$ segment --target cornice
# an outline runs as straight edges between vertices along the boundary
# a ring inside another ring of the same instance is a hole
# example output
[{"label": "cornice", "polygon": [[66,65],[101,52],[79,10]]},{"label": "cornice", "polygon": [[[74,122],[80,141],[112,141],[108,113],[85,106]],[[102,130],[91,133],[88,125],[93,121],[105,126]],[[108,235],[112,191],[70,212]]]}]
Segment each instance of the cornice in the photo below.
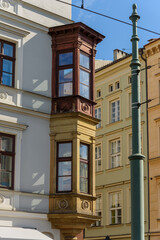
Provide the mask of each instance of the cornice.
[{"label": "cornice", "polygon": [[4,22],[0,21],[0,30],[3,30],[7,32],[12,33],[19,36],[24,38],[25,37],[31,33],[28,31],[23,30],[22,28],[18,28],[13,25],[5,24]]},{"label": "cornice", "polygon": [[17,123],[16,123],[5,121],[0,120],[0,127],[8,127],[6,128],[14,129],[22,131],[26,130],[28,127],[28,125]]},{"label": "cornice", "polygon": [[45,119],[50,120],[50,114],[46,113],[33,110],[25,108],[12,105],[1,103],[0,104],[0,108],[1,110],[5,110],[11,112],[22,114],[33,116],[38,118],[42,118]]}]

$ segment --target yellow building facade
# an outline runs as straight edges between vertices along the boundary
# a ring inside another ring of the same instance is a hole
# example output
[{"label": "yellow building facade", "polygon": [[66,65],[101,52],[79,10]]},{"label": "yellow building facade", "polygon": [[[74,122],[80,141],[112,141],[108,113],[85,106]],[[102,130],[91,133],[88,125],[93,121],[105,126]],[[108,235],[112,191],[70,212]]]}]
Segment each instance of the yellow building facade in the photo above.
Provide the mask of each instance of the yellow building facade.
[{"label": "yellow building facade", "polygon": [[[107,235],[112,239],[118,240],[121,239],[127,240],[131,239],[131,225],[130,202],[130,164],[128,157],[132,151],[132,116],[131,93],[131,71],[130,69],[131,55],[125,54],[117,49],[114,53],[116,60],[103,67],[96,70],[96,79],[95,88],[96,104],[95,116],[102,121],[97,125],[95,149],[96,179],[96,194],[97,198],[96,203],[96,209],[97,215],[101,216],[101,221],[97,221],[92,227],[86,229],[85,234],[85,240],[96,239],[105,239]],[[147,157],[144,161],[144,168],[145,210],[145,234],[147,240],[148,238],[148,175],[147,144],[147,131],[146,110],[146,106],[144,103],[141,107],[142,144],[142,153]],[[141,102],[146,101],[146,76],[145,71],[142,70],[140,74],[141,78]],[[145,64],[144,60],[140,59],[141,63],[141,69],[145,68]]]},{"label": "yellow building facade", "polygon": [[148,76],[148,99],[152,100],[148,105],[148,120],[149,142],[149,177],[150,213],[150,228],[151,240],[160,240],[160,39],[154,39],[149,42],[149,44],[145,45],[145,54],[147,61],[147,65],[152,67],[147,70]]}]

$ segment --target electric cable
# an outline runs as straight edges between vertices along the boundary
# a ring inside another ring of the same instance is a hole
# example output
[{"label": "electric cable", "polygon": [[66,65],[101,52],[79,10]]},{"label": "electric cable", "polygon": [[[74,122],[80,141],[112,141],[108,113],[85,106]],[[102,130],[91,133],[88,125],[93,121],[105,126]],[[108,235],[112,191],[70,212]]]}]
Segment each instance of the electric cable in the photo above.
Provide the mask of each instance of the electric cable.
[{"label": "electric cable", "polygon": [[[78,8],[82,10],[87,11],[94,14],[110,19],[130,26],[133,26],[133,24],[127,22],[113,17],[107,15],[91,10],[84,7],[83,2],[81,7],[77,5],[65,2],[61,0],[55,0],[61,3],[63,3],[67,5],[74,6],[72,7]],[[137,28],[151,33],[155,34],[160,36],[160,33],[150,30],[149,29],[138,26],[137,27]]]}]

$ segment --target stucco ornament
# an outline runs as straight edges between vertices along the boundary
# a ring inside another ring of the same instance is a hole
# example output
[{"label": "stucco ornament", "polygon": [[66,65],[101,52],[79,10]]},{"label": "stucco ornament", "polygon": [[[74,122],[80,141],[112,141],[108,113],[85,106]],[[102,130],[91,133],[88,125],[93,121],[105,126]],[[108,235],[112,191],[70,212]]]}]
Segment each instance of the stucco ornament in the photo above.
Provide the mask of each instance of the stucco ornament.
[{"label": "stucco ornament", "polygon": [[59,208],[64,209],[66,209],[68,206],[68,201],[64,199],[62,200],[60,200],[59,203]]},{"label": "stucco ornament", "polygon": [[1,193],[0,195],[0,203],[1,205],[4,201],[4,197]]},{"label": "stucco ornament", "polygon": [[7,0],[0,0],[0,7],[3,8],[9,8],[10,6],[10,2]]},{"label": "stucco ornament", "polygon": [[7,99],[8,98],[8,94],[5,92],[0,92],[0,99]]},{"label": "stucco ornament", "polygon": [[0,0],[0,8],[7,10],[11,12],[17,13],[17,1],[13,0]]},{"label": "stucco ornament", "polygon": [[89,202],[85,200],[83,201],[82,202],[82,203],[81,207],[82,205],[82,209],[87,210],[89,207]]}]

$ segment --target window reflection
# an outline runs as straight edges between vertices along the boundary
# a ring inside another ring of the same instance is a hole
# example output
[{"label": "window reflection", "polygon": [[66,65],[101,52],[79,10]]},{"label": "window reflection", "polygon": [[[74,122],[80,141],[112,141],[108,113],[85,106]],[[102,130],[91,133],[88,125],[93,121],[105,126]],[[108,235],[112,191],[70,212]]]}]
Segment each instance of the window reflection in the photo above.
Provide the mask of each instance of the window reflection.
[{"label": "window reflection", "polygon": [[71,149],[72,144],[70,143],[59,143],[58,157],[60,158],[67,157],[71,157],[72,156]]},{"label": "window reflection", "polygon": [[90,183],[88,182],[89,176],[89,146],[85,144],[81,143],[80,146],[80,192],[87,193],[89,193],[88,184]]},{"label": "window reflection", "polygon": [[88,69],[89,69],[89,56],[81,52],[80,55],[80,65]]},{"label": "window reflection", "polygon": [[4,43],[4,55],[11,57],[13,57],[13,46],[6,43]]},{"label": "window reflection", "polygon": [[73,53],[71,52],[67,52],[69,53],[65,53],[59,54],[59,66],[61,66],[73,64]]}]

